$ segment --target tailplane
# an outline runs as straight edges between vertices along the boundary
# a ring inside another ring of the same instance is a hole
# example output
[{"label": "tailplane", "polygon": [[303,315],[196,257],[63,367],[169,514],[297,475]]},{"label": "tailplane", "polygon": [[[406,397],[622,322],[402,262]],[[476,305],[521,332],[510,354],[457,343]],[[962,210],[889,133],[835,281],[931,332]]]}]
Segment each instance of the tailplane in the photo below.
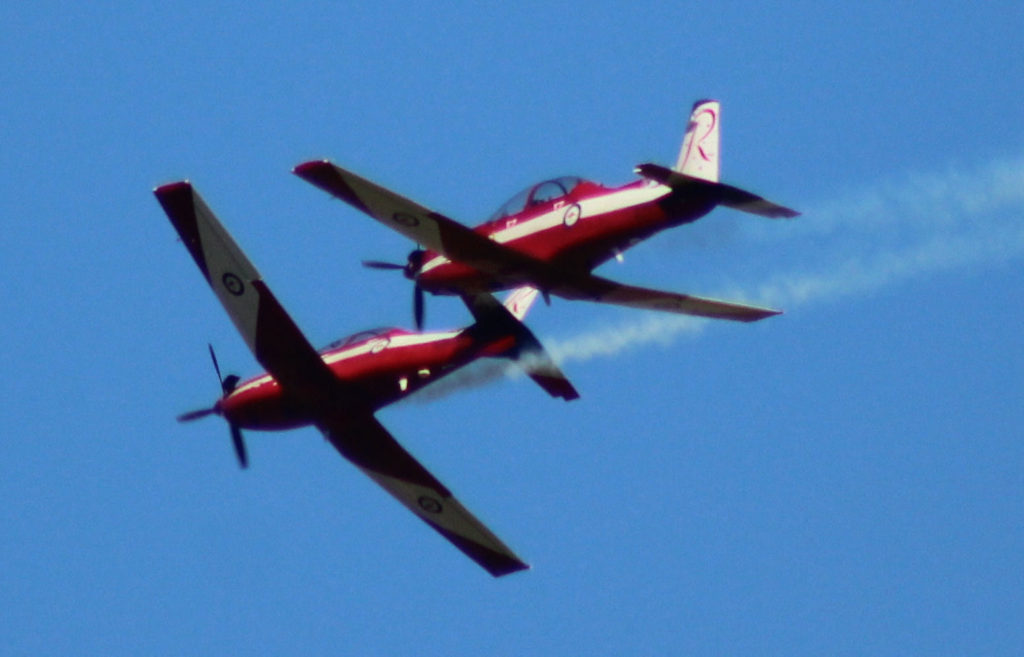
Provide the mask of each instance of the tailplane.
[{"label": "tailplane", "polygon": [[485,339],[494,339],[507,335],[515,341],[501,353],[493,355],[511,358],[517,362],[530,377],[550,395],[569,401],[579,398],[579,394],[530,330],[520,321],[537,297],[539,291],[526,285],[513,291],[503,305],[488,293],[464,295],[463,300],[477,321],[473,329]]},{"label": "tailplane", "polygon": [[698,194],[706,196],[721,205],[742,211],[774,219],[783,218],[794,218],[801,213],[784,206],[779,205],[753,193],[722,183],[708,181],[655,164],[647,163],[633,168],[636,174],[672,188],[674,193],[683,194]]},{"label": "tailplane", "polygon": [[720,171],[719,155],[720,133],[720,103],[715,100],[701,100],[694,104],[677,162],[673,171],[711,182],[718,182]]}]

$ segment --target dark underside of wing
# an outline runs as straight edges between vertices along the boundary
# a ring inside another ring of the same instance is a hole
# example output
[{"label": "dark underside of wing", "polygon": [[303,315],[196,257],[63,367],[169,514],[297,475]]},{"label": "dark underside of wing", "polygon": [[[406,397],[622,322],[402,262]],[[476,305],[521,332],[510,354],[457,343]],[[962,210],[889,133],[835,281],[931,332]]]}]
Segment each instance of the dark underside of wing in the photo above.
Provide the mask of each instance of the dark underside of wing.
[{"label": "dark underside of wing", "polygon": [[326,417],[318,425],[333,446],[347,459],[353,463],[407,508],[491,574],[496,577],[519,571],[529,567],[456,499],[446,487],[401,446],[377,420],[368,414],[360,417]]}]

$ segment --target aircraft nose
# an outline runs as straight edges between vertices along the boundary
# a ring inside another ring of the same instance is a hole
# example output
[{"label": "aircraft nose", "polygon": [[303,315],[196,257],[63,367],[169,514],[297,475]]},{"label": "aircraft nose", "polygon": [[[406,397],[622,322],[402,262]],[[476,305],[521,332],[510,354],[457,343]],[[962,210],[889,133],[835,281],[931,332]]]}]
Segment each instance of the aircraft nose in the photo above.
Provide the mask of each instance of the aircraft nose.
[{"label": "aircraft nose", "polygon": [[418,275],[423,264],[425,253],[424,249],[416,249],[409,254],[406,267],[404,273],[408,279],[413,279]]}]

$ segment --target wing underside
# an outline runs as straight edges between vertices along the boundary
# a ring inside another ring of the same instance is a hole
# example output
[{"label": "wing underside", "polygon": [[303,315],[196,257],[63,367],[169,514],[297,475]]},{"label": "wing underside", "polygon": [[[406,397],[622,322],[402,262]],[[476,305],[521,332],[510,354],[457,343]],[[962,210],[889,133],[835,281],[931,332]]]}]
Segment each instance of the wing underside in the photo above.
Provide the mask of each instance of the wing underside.
[{"label": "wing underside", "polygon": [[347,459],[353,463],[403,505],[495,577],[504,575],[528,568],[506,545],[469,511],[428,471],[397,442],[378,421],[369,415],[357,418],[335,417],[323,417],[318,425],[332,445]]},{"label": "wing underside", "polygon": [[708,318],[750,322],[780,314],[781,311],[736,303],[621,284],[593,275],[553,289],[552,293],[567,299],[586,300],[641,309],[655,310]]},{"label": "wing underside", "polygon": [[483,272],[499,274],[503,272],[529,270],[536,263],[534,259],[501,245],[457,222],[360,176],[326,161],[318,160],[298,165],[293,172],[303,179],[413,241],[450,259],[464,263]]}]

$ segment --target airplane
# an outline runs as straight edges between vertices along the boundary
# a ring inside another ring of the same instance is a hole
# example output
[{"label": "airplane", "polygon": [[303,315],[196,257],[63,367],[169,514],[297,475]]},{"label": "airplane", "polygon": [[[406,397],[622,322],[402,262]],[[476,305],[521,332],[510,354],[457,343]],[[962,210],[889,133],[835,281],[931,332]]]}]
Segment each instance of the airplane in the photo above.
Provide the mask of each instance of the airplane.
[{"label": "airplane", "polygon": [[798,212],[719,181],[720,102],[706,99],[694,104],[677,162],[671,169],[655,164],[639,164],[634,170],[642,179],[619,187],[608,187],[572,175],[543,181],[516,194],[484,223],[472,229],[326,160],[308,161],[293,168],[295,174],[419,244],[404,264],[364,260],[370,268],[401,270],[414,284],[414,316],[417,328],[423,323],[424,291],[440,296],[510,289],[526,283],[538,288],[550,304],[550,294],[572,300],[585,300],[713,318],[751,322],[775,315],[781,311],[627,285],[593,275],[592,270],[612,258],[621,260],[623,251],[663,230],[698,220],[719,205],[771,218],[794,218]]},{"label": "airplane", "polygon": [[338,452],[479,565],[497,578],[529,567],[473,515],[378,422],[373,413],[480,358],[501,357],[516,360],[548,394],[569,401],[580,396],[522,320],[539,293],[532,287],[517,287],[503,304],[486,292],[462,296],[476,323],[461,330],[421,333],[394,328],[361,332],[316,351],[287,313],[258,272],[188,180],[157,187],[153,192],[203,275],[265,372],[242,382],[237,375],[222,377],[212,345],[209,350],[223,393],[213,406],[181,415],[179,421],[189,421],[216,414],[226,419],[241,468],[249,464],[241,429],[284,430],[314,424]]}]

